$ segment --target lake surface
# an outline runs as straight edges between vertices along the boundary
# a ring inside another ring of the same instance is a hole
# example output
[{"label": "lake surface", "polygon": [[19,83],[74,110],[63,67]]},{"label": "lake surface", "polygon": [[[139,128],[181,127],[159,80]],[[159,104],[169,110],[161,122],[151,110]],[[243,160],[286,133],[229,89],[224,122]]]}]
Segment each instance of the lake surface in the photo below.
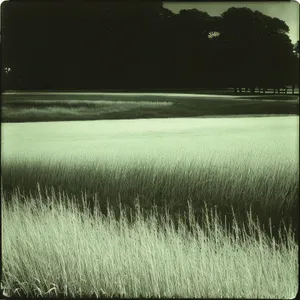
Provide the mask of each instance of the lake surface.
[{"label": "lake surface", "polygon": [[158,119],[116,120],[84,121],[21,123],[2,123],[2,160],[24,158],[29,161],[39,158],[47,160],[51,158],[73,163],[80,161],[103,161],[119,164],[129,162],[135,164],[140,160],[150,160],[159,163],[182,161],[190,161],[199,162],[212,160],[217,164],[223,162],[253,164],[263,157],[263,161],[267,167],[283,161],[294,164],[298,164],[299,134],[299,116],[280,116],[275,117],[211,118],[180,118]]}]

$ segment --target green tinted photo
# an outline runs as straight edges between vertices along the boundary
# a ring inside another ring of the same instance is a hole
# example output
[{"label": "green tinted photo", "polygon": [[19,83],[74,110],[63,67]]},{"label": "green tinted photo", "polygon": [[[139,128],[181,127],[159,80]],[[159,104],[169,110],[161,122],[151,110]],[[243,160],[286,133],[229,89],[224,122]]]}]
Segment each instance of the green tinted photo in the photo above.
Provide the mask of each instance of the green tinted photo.
[{"label": "green tinted photo", "polygon": [[1,291],[4,298],[199,298],[294,299],[298,293],[299,198],[299,4],[295,2],[204,2],[112,1],[4,1],[1,6],[2,87],[1,92],[1,214],[2,240]]}]

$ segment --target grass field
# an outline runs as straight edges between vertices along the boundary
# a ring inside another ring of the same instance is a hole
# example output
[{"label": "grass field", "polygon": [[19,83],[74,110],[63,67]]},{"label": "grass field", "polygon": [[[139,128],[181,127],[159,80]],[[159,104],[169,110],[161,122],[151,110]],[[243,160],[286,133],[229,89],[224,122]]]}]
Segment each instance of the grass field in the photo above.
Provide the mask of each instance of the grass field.
[{"label": "grass field", "polygon": [[[212,211],[204,211],[205,220],[201,227],[195,220],[190,209],[187,223],[180,221],[176,229],[167,213],[163,217],[153,210],[146,218],[137,205],[131,216],[131,223],[122,211],[117,219],[109,209],[105,216],[95,209],[92,216],[88,210],[79,210],[66,196],[49,193],[48,198],[41,196],[26,198],[16,192],[9,203],[3,202],[3,227],[5,234],[3,241],[3,281],[6,293],[23,296],[113,297],[159,297],[252,298],[269,298],[290,299],[295,297],[298,290],[298,247],[291,231],[283,231],[279,243],[265,235],[256,225],[249,213],[247,222],[249,234],[235,223],[227,229],[218,220],[217,214]],[[21,197],[26,203],[20,203]]]},{"label": "grass field", "polygon": [[294,298],[298,289],[299,168],[297,153],[297,116],[272,118],[133,120],[31,124],[3,124],[2,143],[3,284],[7,293],[18,295],[85,296],[161,297]]},{"label": "grass field", "polygon": [[[55,121],[74,120],[128,119],[149,118],[193,117],[198,116],[233,115],[260,114],[299,114],[299,104],[297,95],[262,95],[258,96],[244,95],[240,96],[232,95],[212,95],[166,94],[106,93],[24,93],[6,93],[2,95],[3,100],[2,105],[2,122],[9,122]],[[270,99],[275,101],[264,101]]]}]

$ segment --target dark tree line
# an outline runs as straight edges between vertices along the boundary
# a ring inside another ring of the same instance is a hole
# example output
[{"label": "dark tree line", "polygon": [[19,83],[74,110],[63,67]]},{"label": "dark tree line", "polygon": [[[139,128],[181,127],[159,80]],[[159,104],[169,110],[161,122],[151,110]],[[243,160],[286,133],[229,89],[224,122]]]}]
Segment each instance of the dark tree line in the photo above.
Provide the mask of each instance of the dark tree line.
[{"label": "dark tree line", "polygon": [[299,46],[295,48],[287,34],[289,29],[285,22],[246,8],[230,8],[219,17],[213,17],[196,9],[182,10],[177,15],[164,8],[161,1],[116,1],[79,3],[75,1],[70,4],[43,2],[12,1],[2,4],[2,26],[1,30],[2,56],[2,73],[5,90],[11,89],[46,90],[74,90],[141,89],[220,88],[233,87],[239,92],[239,88],[247,88],[251,91],[268,88],[281,88],[287,85],[296,85],[299,79]]}]

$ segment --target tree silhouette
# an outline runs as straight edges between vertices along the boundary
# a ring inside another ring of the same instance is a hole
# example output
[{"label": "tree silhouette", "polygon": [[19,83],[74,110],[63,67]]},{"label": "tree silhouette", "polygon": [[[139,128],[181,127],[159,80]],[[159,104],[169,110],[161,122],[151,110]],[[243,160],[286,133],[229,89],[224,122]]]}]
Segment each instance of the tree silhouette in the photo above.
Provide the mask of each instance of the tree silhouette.
[{"label": "tree silhouette", "polygon": [[299,44],[295,48],[288,36],[289,28],[283,21],[246,8],[230,8],[217,18],[195,9],[185,9],[176,14],[164,8],[161,1],[151,1],[135,2],[127,1],[75,2],[68,6],[65,2],[44,2],[12,1],[2,3],[2,22],[3,66],[11,68],[10,74],[3,72],[5,89],[88,90],[142,89],[153,90],[171,89],[224,88],[233,87],[237,91],[247,88],[250,92],[255,92],[257,88],[262,91],[268,88],[279,89],[287,85],[295,85],[299,77],[298,63],[299,59]]},{"label": "tree silhouette", "polygon": [[299,58],[299,41],[297,41],[294,46],[294,52]]}]

